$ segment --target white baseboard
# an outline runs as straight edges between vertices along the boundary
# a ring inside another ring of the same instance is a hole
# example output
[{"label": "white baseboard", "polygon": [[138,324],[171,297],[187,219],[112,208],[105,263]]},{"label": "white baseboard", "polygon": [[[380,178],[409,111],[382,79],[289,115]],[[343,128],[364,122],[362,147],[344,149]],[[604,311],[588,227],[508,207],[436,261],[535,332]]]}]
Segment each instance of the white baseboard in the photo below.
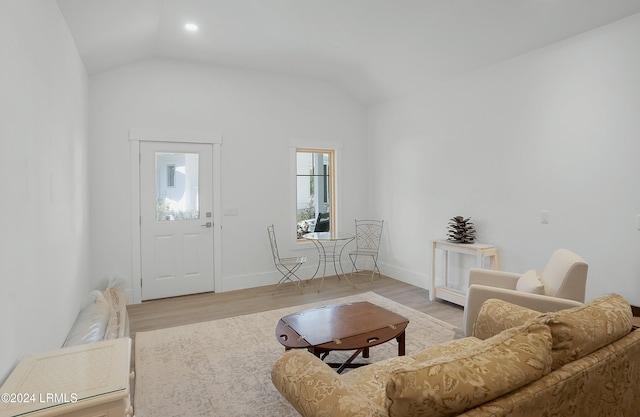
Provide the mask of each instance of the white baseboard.
[{"label": "white baseboard", "polygon": [[[282,275],[275,271],[269,272],[223,277],[222,282],[222,288],[216,288],[216,292],[221,292],[245,289],[276,284]],[[430,289],[430,280],[427,274],[421,273],[392,265],[378,262],[382,274],[395,279],[421,288]],[[296,274],[303,280],[309,279],[315,273],[317,265],[309,265],[300,269]],[[351,263],[342,263],[343,269],[346,274],[351,271]],[[331,276],[335,274],[332,265],[328,265],[326,270],[327,276]],[[317,274],[322,276],[322,269]]]},{"label": "white baseboard", "polygon": [[425,289],[430,290],[431,282],[429,276],[426,274],[414,271],[404,268],[380,262],[377,263],[382,273],[382,274],[397,280]]},{"label": "white baseboard", "polygon": [[[222,292],[245,289],[276,284],[282,278],[282,274],[274,270],[269,272],[223,277],[222,282],[222,288],[216,288],[215,292]],[[311,278],[316,271],[317,263],[300,268],[296,273],[297,276],[304,280]],[[333,265],[327,265],[326,273],[328,277],[336,274],[333,269]],[[343,262],[342,266],[345,273],[351,272],[351,263],[348,264]],[[323,271],[322,266],[318,272],[318,277],[322,276]]]},{"label": "white baseboard", "polygon": [[[282,276],[275,270],[273,271],[243,275],[228,276],[222,278],[222,288],[215,288],[215,292],[222,292],[252,288],[276,284]],[[430,289],[430,278],[425,274],[388,264],[380,262],[378,264],[382,274],[392,278],[421,288]],[[301,279],[305,280],[311,278],[316,270],[318,264],[311,264],[300,269],[297,274]],[[129,288],[125,289],[127,298],[131,304],[133,301],[133,291]],[[350,273],[352,264],[343,262],[342,266],[345,273]],[[335,273],[332,265],[328,265],[326,270],[327,276],[331,276]],[[320,277],[322,274],[322,268],[318,273]]]},{"label": "white baseboard", "polygon": [[250,274],[246,275],[227,276],[222,278],[222,288],[215,288],[215,292],[224,292],[252,288],[275,284],[278,280],[276,274],[268,271],[267,273]]}]

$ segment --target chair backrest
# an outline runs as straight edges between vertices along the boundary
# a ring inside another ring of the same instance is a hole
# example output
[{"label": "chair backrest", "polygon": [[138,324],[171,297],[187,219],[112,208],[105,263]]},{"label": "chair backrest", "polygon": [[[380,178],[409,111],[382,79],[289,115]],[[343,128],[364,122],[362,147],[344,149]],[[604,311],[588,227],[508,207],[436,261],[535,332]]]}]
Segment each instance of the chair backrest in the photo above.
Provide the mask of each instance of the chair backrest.
[{"label": "chair backrest", "polygon": [[542,273],[542,280],[545,287],[545,294],[551,296],[579,301],[584,303],[585,299],[587,273],[588,267],[583,258],[571,251],[566,249],[558,249],[551,257]]},{"label": "chair backrest", "polygon": [[356,244],[357,250],[378,251],[379,249],[384,220],[355,220],[356,240]]},{"label": "chair backrest", "polygon": [[278,249],[277,243],[274,226],[272,225],[267,227],[272,253],[275,265],[276,264],[277,265],[280,259]]},{"label": "chair backrest", "polygon": [[314,232],[326,232],[330,231],[330,213],[328,212],[326,213],[319,213],[316,222],[314,230]]}]

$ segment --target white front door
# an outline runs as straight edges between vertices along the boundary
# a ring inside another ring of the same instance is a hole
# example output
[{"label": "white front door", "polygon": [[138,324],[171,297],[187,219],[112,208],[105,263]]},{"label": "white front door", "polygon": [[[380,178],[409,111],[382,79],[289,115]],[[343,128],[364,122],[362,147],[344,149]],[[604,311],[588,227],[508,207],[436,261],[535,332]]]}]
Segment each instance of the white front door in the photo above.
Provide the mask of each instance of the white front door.
[{"label": "white front door", "polygon": [[214,291],[212,194],[213,196],[213,150],[210,144],[153,142],[140,142],[140,192],[141,234],[142,299],[145,300]]}]

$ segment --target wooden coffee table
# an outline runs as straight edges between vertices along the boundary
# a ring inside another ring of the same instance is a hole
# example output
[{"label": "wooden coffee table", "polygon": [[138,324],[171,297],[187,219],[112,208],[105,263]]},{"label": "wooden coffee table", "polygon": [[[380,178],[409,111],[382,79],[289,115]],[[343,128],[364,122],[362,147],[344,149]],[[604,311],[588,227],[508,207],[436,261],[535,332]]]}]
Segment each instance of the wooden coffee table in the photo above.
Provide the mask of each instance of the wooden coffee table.
[{"label": "wooden coffee table", "polygon": [[286,316],[281,318],[276,327],[275,334],[277,339],[286,349],[299,348],[305,348],[323,360],[333,350],[355,350],[354,354],[342,364],[336,363],[327,363],[339,373],[346,369],[367,364],[353,364],[352,361],[362,352],[364,358],[369,357],[369,348],[389,341],[395,338],[398,342],[398,356],[405,356],[405,330],[410,320],[406,318],[369,302],[358,302],[347,304],[331,305],[303,311]]}]

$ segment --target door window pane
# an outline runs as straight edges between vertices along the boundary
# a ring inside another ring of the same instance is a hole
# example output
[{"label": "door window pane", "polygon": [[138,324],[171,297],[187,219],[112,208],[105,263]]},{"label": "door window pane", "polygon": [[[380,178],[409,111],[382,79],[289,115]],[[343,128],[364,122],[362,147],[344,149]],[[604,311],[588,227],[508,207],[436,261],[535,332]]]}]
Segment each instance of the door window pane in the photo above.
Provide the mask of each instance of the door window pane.
[{"label": "door window pane", "polygon": [[167,153],[157,152],[156,157],[156,220],[160,222],[182,220],[196,220],[200,219],[199,210],[198,180],[199,170],[199,155],[195,153]]}]

